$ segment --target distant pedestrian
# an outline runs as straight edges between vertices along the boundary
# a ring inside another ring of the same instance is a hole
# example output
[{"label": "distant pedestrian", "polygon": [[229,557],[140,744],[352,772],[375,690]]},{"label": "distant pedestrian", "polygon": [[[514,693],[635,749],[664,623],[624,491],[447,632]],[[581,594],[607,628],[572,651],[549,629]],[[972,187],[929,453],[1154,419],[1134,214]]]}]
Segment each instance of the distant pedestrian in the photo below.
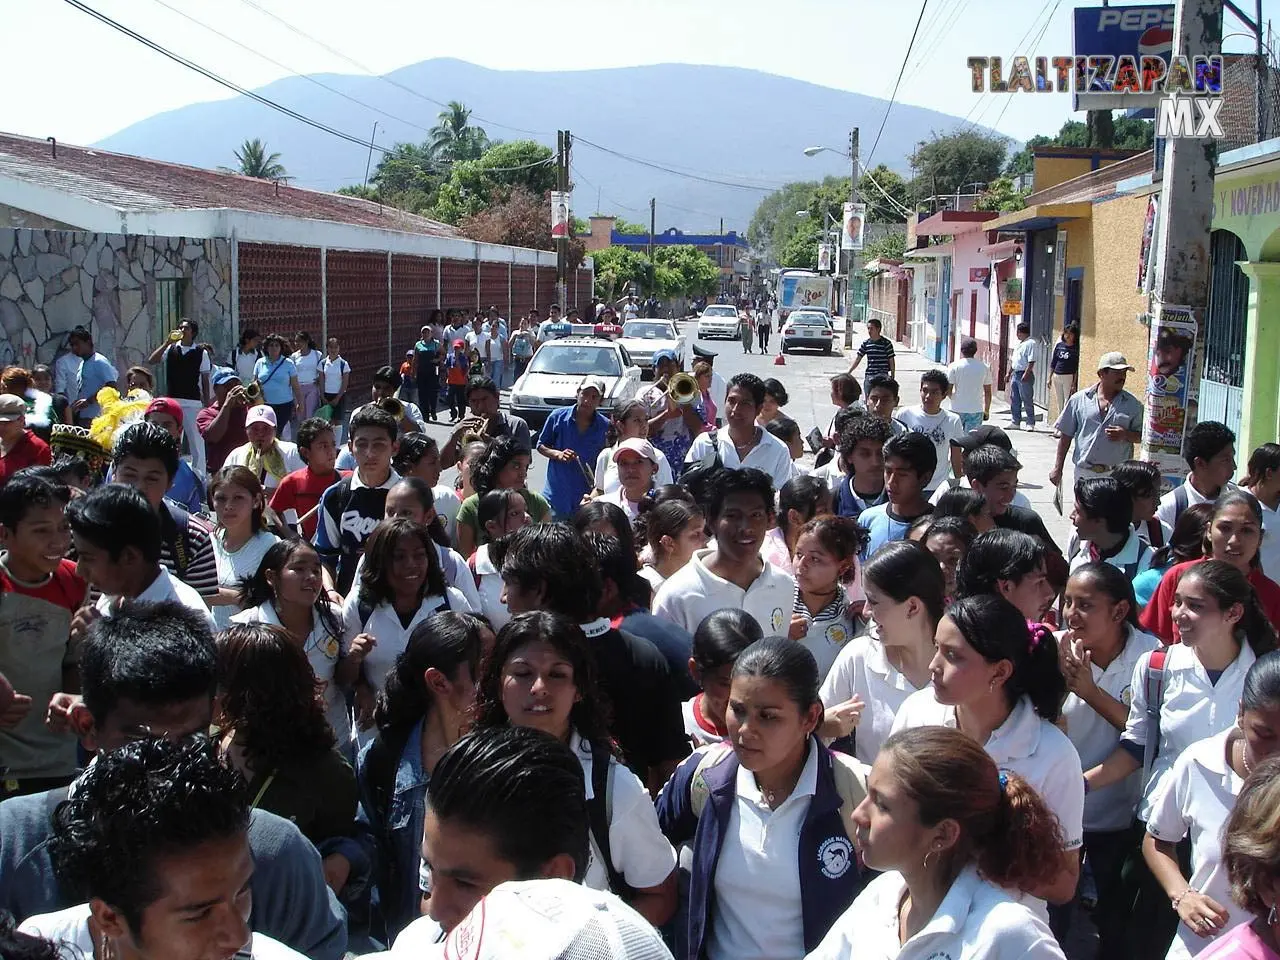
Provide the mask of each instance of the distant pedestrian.
[{"label": "distant pedestrian", "polygon": [[859,345],[857,355],[848,372],[853,374],[865,358],[868,365],[864,374],[863,390],[864,394],[870,394],[870,382],[880,377],[894,377],[896,373],[896,360],[892,341],[882,335],[882,322],[873,318],[867,322],[868,337]]},{"label": "distant pedestrian", "polygon": [[990,367],[984,362],[976,358],[977,341],[969,336],[961,340],[961,358],[949,366],[947,372],[951,384],[950,393],[950,407],[952,412],[958,415],[966,432],[974,430],[984,421],[989,419],[993,385]]},{"label": "distant pedestrian", "polygon": [[1079,361],[1079,328],[1073,323],[1064,328],[1059,341],[1055,346],[1050,360],[1051,380],[1058,414],[1064,409],[1068,400],[1076,391]]},{"label": "distant pedestrian", "polygon": [[1019,342],[1014,350],[1009,388],[1009,396],[1013,429],[1021,429],[1021,420],[1024,410],[1029,430],[1034,432],[1035,426],[1034,386],[1035,342],[1030,336],[1030,324],[1021,321],[1016,328],[1016,335]]},{"label": "distant pedestrian", "polygon": [[753,322],[749,313],[745,310],[740,309],[739,314],[740,336],[744,351],[744,353],[752,353],[753,329]]},{"label": "distant pedestrian", "polygon": [[771,314],[763,308],[762,303],[758,301],[756,311],[756,321],[758,340],[760,352],[764,354],[768,352],[772,326]]}]

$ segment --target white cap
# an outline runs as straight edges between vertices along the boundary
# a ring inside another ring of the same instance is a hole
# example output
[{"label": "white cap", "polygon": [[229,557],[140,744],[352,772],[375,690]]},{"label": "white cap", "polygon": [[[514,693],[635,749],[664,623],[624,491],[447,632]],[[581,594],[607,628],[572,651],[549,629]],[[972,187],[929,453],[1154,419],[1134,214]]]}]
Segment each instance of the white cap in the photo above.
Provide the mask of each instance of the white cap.
[{"label": "white cap", "polygon": [[260,404],[250,408],[246,414],[245,423],[246,428],[259,423],[266,423],[274,428],[278,426],[276,415],[272,407],[265,404]]},{"label": "white cap", "polygon": [[602,399],[607,395],[607,386],[603,378],[599,376],[586,376],[580,383],[578,389],[579,393],[588,388],[592,388],[596,389]]},{"label": "white cap", "polygon": [[505,882],[494,888],[447,937],[442,955],[448,960],[669,960],[673,957],[652,925],[616,896],[561,879]]},{"label": "white cap", "polygon": [[635,437],[621,442],[617,445],[611,459],[616,462],[623,451],[630,451],[652,462],[655,466],[659,463],[657,451],[647,439]]}]

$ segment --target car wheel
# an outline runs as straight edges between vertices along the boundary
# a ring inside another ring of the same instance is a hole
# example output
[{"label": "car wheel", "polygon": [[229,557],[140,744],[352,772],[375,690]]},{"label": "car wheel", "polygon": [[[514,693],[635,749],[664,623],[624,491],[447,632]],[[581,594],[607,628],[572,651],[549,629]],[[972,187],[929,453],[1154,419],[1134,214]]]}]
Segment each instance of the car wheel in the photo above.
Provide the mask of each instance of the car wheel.
[{"label": "car wheel", "polygon": [[789,351],[789,349],[785,342],[781,345],[781,353],[786,355]]},{"label": "car wheel", "polygon": [[823,354],[829,357],[832,353],[832,348],[829,344],[823,348]]}]

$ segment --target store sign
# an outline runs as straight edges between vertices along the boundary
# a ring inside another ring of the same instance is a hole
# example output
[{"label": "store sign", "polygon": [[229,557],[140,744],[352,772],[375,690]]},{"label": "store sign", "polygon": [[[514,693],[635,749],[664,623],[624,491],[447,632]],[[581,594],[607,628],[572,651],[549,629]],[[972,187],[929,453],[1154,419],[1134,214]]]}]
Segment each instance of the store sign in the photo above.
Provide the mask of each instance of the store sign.
[{"label": "store sign", "polygon": [[990,267],[969,267],[969,283],[984,283],[988,282],[990,275]]}]

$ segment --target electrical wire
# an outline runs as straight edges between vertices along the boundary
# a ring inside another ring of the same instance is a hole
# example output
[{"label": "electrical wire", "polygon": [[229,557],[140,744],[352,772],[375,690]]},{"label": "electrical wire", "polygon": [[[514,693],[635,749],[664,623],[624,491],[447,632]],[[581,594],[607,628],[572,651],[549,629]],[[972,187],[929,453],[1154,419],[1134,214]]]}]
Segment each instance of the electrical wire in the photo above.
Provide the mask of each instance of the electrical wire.
[{"label": "electrical wire", "polygon": [[770,193],[785,185],[765,186],[756,186],[686,173],[658,163],[623,153],[595,143],[575,133],[573,143],[585,145],[605,153],[639,165],[659,170],[676,176],[717,185],[763,193]]},{"label": "electrical wire", "polygon": [[913,217],[916,212],[907,207],[902,203],[891,196],[879,182],[874,177],[869,169],[860,161],[857,162],[862,175],[868,179],[888,202],[909,218]]},{"label": "electrical wire", "polygon": [[897,96],[898,90],[909,60],[928,4],[928,0],[922,0],[922,5],[897,78],[878,131],[868,156],[868,164],[874,156],[875,152]]},{"label": "electrical wire", "polygon": [[[1061,0],[1055,0],[1051,11],[1030,49],[1034,50],[1038,48],[1042,40],[1060,5]],[[992,126],[993,129],[997,129],[1005,113],[1012,102],[1016,94],[1008,94],[1005,99],[1005,103]]]}]

